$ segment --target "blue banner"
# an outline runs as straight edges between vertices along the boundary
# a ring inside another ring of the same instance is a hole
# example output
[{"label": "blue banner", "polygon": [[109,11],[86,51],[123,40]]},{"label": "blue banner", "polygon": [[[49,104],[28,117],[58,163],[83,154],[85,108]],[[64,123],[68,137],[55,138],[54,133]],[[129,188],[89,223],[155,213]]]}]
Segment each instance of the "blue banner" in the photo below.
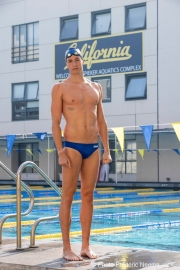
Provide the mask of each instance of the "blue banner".
[{"label": "blue banner", "polygon": [[33,133],[36,137],[42,141],[42,139],[43,141],[46,136],[47,136],[47,132],[36,132],[38,133]]},{"label": "blue banner", "polygon": [[179,155],[180,155],[180,153],[178,149],[173,149],[175,152],[176,153]]},{"label": "blue banner", "polygon": [[54,73],[55,80],[63,80],[69,76],[69,72],[66,66],[65,59],[65,51],[70,47],[80,48],[83,57],[84,63],[84,76],[89,76],[91,77],[107,75],[119,73],[126,73],[139,72],[143,71],[143,32],[134,32],[121,35],[116,35],[99,37],[93,38],[86,40],[80,40],[68,42],[63,42],[55,45],[55,75]]},{"label": "blue banner", "polygon": [[6,135],[6,139],[7,151],[7,155],[9,158],[13,145],[16,135],[12,134],[13,135]]},{"label": "blue banner", "polygon": [[146,145],[146,146],[149,152],[150,150],[150,146],[152,134],[153,129],[153,125],[148,125],[150,126],[139,126],[141,127],[143,132],[144,138]]}]

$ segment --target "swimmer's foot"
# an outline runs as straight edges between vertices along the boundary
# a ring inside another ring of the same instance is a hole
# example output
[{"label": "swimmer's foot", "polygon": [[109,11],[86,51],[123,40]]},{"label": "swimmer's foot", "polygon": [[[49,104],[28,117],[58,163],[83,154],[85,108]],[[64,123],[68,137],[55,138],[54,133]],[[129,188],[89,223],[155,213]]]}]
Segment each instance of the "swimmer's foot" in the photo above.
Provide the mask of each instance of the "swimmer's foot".
[{"label": "swimmer's foot", "polygon": [[90,258],[91,259],[96,259],[98,257],[89,246],[87,248],[81,249],[81,251],[80,255],[86,257]]},{"label": "swimmer's foot", "polygon": [[82,261],[83,259],[83,258],[77,255],[71,250],[67,250],[63,252],[63,258],[69,261]]}]

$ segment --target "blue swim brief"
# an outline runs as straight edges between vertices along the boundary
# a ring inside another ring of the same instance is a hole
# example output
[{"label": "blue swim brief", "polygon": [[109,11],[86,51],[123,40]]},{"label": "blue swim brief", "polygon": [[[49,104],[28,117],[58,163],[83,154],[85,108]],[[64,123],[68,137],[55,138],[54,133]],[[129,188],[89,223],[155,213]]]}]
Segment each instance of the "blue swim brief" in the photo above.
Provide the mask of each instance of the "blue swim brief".
[{"label": "blue swim brief", "polygon": [[64,144],[65,147],[71,148],[76,150],[81,154],[83,159],[85,159],[89,157],[93,154],[93,152],[97,150],[99,147],[98,143],[88,144],[81,143],[77,143],[65,141]]}]

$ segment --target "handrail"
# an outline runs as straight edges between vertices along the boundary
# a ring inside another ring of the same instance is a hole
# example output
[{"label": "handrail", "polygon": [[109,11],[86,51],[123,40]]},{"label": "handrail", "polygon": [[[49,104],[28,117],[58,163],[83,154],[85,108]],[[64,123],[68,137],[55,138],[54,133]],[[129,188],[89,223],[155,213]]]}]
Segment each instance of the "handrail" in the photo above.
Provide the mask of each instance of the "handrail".
[{"label": "handrail", "polygon": [[[17,249],[21,249],[21,174],[24,169],[24,168],[29,166],[31,167],[44,178],[47,183],[57,192],[60,197],[61,195],[61,191],[53,181],[33,162],[31,161],[27,161],[23,163],[22,163],[18,169],[17,174],[17,184],[16,188],[17,198],[17,224],[16,222],[17,230]],[[31,234],[35,233],[36,225],[34,228],[34,225]],[[52,218],[53,219],[57,218],[59,216],[54,216],[56,217],[47,217],[48,219]],[[38,220],[34,223],[38,225],[41,220]],[[32,239],[35,238],[35,236],[33,236]],[[43,220],[47,218],[42,218]]]},{"label": "handrail", "polygon": [[35,233],[36,229],[40,222],[46,221],[49,220],[54,220],[58,218],[59,218],[59,214],[56,216],[51,216],[37,219],[33,225],[32,228],[30,235],[30,247],[36,247],[35,242]]},{"label": "handrail", "polygon": [[[31,211],[34,205],[34,195],[30,188],[23,182],[21,182],[22,187],[26,190],[30,197],[30,203],[29,207],[26,211],[26,212],[20,214],[23,216],[28,215]],[[16,214],[7,214],[9,215],[5,215],[0,221],[0,244],[2,244],[2,229],[3,225],[6,220],[6,219],[16,217]],[[0,161],[0,167],[7,173],[8,173],[15,182],[17,181],[17,176],[10,170]]]}]

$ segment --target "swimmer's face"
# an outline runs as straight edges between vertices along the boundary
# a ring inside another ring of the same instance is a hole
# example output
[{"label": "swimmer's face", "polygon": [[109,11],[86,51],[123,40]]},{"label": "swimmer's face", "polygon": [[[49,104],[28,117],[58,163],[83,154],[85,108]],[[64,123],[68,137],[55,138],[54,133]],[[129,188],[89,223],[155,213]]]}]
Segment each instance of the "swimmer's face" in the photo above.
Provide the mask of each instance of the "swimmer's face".
[{"label": "swimmer's face", "polygon": [[66,64],[69,70],[69,72],[75,74],[73,73],[79,74],[83,72],[83,61],[81,57],[79,56],[72,55],[72,56],[67,58],[66,60]]}]

